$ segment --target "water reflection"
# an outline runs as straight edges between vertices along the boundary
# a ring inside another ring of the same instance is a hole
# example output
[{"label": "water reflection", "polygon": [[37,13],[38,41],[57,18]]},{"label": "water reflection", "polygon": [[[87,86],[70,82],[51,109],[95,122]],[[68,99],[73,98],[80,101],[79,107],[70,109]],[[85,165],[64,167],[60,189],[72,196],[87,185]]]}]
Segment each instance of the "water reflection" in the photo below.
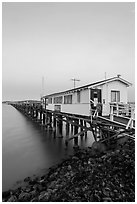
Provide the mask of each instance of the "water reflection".
[{"label": "water reflection", "polygon": [[[57,133],[55,138],[53,131],[50,129],[47,130],[43,127],[32,121],[21,113],[11,106],[3,105],[2,108],[3,113],[2,116],[2,181],[3,191],[8,189],[12,187],[18,180],[21,180],[28,176],[30,176],[39,172],[44,169],[48,169],[51,166],[59,162],[64,158],[73,153],[73,141],[70,141],[66,151],[65,144],[65,138],[66,134],[65,125],[63,128],[63,132],[64,138],[58,138],[59,134]],[[79,145],[82,147],[88,146],[93,142],[93,138],[89,132],[87,138],[83,137],[83,140],[79,139]],[[72,135],[71,128],[68,135],[70,136]]]}]

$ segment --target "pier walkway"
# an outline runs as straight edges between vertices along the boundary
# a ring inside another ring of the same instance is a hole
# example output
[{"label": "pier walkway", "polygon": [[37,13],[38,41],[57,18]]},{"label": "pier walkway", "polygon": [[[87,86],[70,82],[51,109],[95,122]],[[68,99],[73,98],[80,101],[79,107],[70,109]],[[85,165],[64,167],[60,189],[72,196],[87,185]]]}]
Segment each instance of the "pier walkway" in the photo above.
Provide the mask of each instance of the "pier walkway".
[{"label": "pier walkway", "polygon": [[[65,142],[67,146],[70,140],[74,140],[74,146],[78,146],[78,141],[79,135],[82,139],[84,136],[87,137],[87,132],[89,131],[93,133],[91,134],[95,141],[106,142],[106,143],[115,138],[115,139],[121,136],[127,136],[134,140],[135,138],[135,119],[126,117],[118,116],[110,114],[110,116],[99,116],[97,115],[93,117],[80,115],[76,114],[66,113],[62,112],[43,109],[43,107],[39,104],[28,104],[21,102],[23,103],[13,103],[9,104],[11,105],[20,111],[25,115],[46,128],[52,128],[54,132],[54,137],[56,137],[57,132],[57,128],[59,133],[63,138],[63,124],[67,125],[66,126],[66,137]],[[71,131],[72,135],[71,137],[68,136],[70,131]]]}]

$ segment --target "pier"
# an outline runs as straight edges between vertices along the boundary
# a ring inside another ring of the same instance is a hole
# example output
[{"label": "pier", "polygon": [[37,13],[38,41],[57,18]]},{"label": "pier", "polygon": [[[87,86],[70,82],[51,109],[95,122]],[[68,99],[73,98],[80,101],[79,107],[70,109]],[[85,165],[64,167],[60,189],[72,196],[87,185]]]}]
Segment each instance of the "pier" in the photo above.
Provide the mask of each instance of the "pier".
[{"label": "pier", "polygon": [[[118,109],[114,111],[115,107],[111,105],[110,114],[109,116],[101,116],[99,115],[97,109],[95,112],[93,116],[87,116],[76,114],[67,113],[58,111],[46,110],[48,109],[43,108],[41,104],[37,102],[32,102],[20,101],[22,102],[10,103],[10,105],[11,105],[21,112],[26,116],[30,118],[37,123],[38,123],[45,128],[49,128],[53,130],[55,138],[57,135],[57,130],[58,132],[60,137],[65,137],[65,142],[66,146],[68,145],[70,140],[74,140],[74,147],[78,147],[78,139],[82,139],[87,137],[87,131],[91,132],[91,137],[94,137],[95,142],[101,142],[106,144],[109,145],[110,141],[115,140],[122,137],[130,137],[133,141],[135,138],[135,122],[134,113],[132,110],[130,116],[126,117],[119,114]],[[63,134],[63,125],[65,125],[66,134],[66,138]],[[69,136],[70,131],[71,132],[71,136],[69,138]]]}]

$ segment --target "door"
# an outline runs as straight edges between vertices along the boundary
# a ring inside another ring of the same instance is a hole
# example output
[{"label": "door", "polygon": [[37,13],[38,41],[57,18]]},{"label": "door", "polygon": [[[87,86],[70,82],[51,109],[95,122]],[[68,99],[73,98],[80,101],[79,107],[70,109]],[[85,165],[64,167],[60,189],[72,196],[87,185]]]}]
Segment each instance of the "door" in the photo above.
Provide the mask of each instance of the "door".
[{"label": "door", "polygon": [[100,116],[101,114],[102,116],[102,105],[101,107],[102,99],[102,94],[101,89],[91,89],[90,92],[91,106],[92,111],[93,109],[93,113],[96,109],[100,110],[98,111]]}]

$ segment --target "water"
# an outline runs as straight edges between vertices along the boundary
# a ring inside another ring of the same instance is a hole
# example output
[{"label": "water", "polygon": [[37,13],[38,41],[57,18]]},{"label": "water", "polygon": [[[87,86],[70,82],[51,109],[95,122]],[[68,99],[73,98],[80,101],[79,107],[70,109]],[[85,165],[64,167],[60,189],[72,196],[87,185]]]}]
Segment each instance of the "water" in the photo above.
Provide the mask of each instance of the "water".
[{"label": "water", "polygon": [[[55,164],[59,162],[64,158],[73,153],[73,141],[69,142],[69,145],[67,149],[65,147],[65,127],[64,125],[63,138],[54,138],[52,130],[45,130],[37,124],[26,117],[21,113],[13,107],[9,105],[2,105],[2,190],[4,191],[10,188],[14,187],[17,182],[23,180],[25,177],[30,176],[44,172],[50,167]],[[79,140],[79,145],[82,147],[86,147],[91,145],[93,141],[93,137],[89,131],[87,139],[83,139],[83,141]]]}]

